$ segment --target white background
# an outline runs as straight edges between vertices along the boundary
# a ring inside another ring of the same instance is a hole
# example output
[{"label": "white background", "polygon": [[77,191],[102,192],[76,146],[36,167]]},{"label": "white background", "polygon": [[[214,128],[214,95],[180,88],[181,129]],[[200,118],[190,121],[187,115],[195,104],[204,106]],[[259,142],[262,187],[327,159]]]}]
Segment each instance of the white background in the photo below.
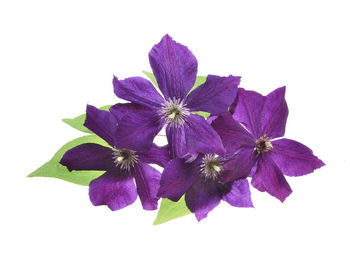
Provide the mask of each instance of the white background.
[{"label": "white background", "polygon": [[[1,119],[0,234],[0,254],[234,254],[349,254],[350,219],[349,198],[349,86],[350,48],[349,27],[350,21],[349,8],[344,1],[163,1],[0,1],[0,52]],[[267,194],[251,189],[255,209],[238,209],[223,203],[199,224],[192,215],[158,226],[151,225],[157,213],[143,211],[139,201],[124,210],[112,212],[105,207],[92,207],[88,197],[88,188],[49,178],[26,178],[25,176],[50,159],[57,149],[66,142],[83,134],[62,123],[61,118],[74,117],[84,112],[87,103],[99,106],[121,102],[113,95],[112,82],[113,73],[120,78],[142,75],[141,70],[151,70],[148,61],[148,51],[167,33],[192,50],[199,62],[199,74],[242,75],[241,86],[265,94],[282,85],[288,86],[286,96],[290,111],[287,127],[286,137],[300,141],[310,147],[327,165],[306,177],[287,178],[294,192],[283,204]]]}]

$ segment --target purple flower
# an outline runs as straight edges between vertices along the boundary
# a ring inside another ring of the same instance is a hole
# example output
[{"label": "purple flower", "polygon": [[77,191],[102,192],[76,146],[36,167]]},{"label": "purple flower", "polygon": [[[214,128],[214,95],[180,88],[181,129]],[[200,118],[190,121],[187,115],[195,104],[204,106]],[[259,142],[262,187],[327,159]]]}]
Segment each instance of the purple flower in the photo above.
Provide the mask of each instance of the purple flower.
[{"label": "purple flower", "polygon": [[[156,210],[158,199],[157,195],[161,174],[155,169],[147,164],[154,163],[164,166],[169,160],[168,151],[167,147],[159,147],[153,144],[148,150],[135,150],[131,149],[126,145],[123,147],[116,147],[116,139],[118,122],[124,115],[140,109],[140,106],[136,106],[129,104],[117,104],[110,109],[110,112],[100,110],[88,104],[87,108],[85,126],[95,133],[107,142],[112,147],[107,147],[91,143],[83,144],[73,148],[65,153],[60,163],[65,166],[70,170],[102,170],[106,171],[103,175],[92,181],[89,186],[89,193],[90,199],[93,205],[106,205],[112,210],[117,210],[125,207],[133,203],[136,199],[138,195],[145,210]],[[134,179],[136,183],[135,187]]]},{"label": "purple flower", "polygon": [[311,173],[316,169],[321,167],[325,164],[315,156],[313,154],[312,150],[300,143],[286,138],[280,139],[275,139],[284,136],[288,113],[288,109],[285,97],[285,87],[282,87],[265,96],[253,91],[247,91],[241,88],[238,91],[236,102],[232,105],[233,117],[229,114],[223,114],[213,121],[212,125],[221,137],[228,154],[235,154],[237,159],[236,171],[228,172],[223,178],[223,182],[229,182],[235,179],[237,174],[248,173],[252,176],[251,184],[260,191],[265,191],[274,196],[283,202],[286,197],[290,195],[292,191],[284,175],[291,176],[299,176]]},{"label": "purple flower", "polygon": [[167,198],[173,201],[178,201],[185,193],[185,199],[187,207],[194,213],[198,221],[202,220],[212,210],[223,200],[232,205],[238,207],[253,207],[250,195],[249,182],[245,179],[239,179],[247,176],[237,176],[237,179],[228,183],[223,184],[222,178],[227,172],[234,171],[236,159],[234,156],[229,159],[224,158],[218,155],[212,149],[212,153],[206,154],[199,153],[195,160],[189,161],[183,158],[182,159],[176,158],[170,161],[164,169],[162,174],[158,196]]},{"label": "purple flower", "polygon": [[114,89],[115,94],[119,97],[145,107],[144,110],[131,113],[127,115],[120,121],[118,129],[123,130],[117,133],[117,140],[120,146],[130,145],[135,148],[147,148],[164,125],[166,125],[166,133],[169,143],[170,152],[172,157],[181,157],[190,152],[198,151],[207,154],[214,146],[220,153],[224,153],[224,149],[218,135],[203,117],[191,113],[195,111],[204,111],[213,114],[219,114],[227,111],[230,104],[234,101],[241,77],[223,77],[208,75],[205,83],[189,93],[195,82],[197,71],[197,59],[187,47],[176,42],[166,34],[159,43],[153,47],[149,54],[150,63],[158,84],[163,96],[159,94],[152,84],[146,79],[139,77],[134,77],[123,80],[113,79]]}]

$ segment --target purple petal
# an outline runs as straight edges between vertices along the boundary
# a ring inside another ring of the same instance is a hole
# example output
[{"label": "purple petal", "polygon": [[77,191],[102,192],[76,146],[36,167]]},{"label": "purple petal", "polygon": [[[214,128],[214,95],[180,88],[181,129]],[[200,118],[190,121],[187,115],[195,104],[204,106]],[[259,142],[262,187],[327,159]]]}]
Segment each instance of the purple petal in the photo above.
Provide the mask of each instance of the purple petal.
[{"label": "purple petal", "polygon": [[135,171],[134,175],[137,187],[137,192],[140,198],[142,205],[145,210],[156,210],[158,206],[158,200],[157,193],[160,185],[160,181],[161,175],[157,170],[150,166],[144,163],[140,163],[135,167]]},{"label": "purple petal", "polygon": [[186,146],[189,151],[193,151],[205,153],[214,153],[220,155],[225,154],[225,150],[220,137],[210,125],[206,121],[203,117],[196,115],[191,114],[191,115],[187,117],[187,122],[184,126],[185,132]]},{"label": "purple petal", "polygon": [[212,126],[215,130],[220,136],[224,146],[228,155],[233,155],[239,149],[243,147],[255,147],[255,138],[239,123],[233,119],[229,113],[219,115],[212,123]]},{"label": "purple petal", "polygon": [[221,195],[216,183],[212,181],[206,181],[201,178],[196,182],[192,185],[190,189],[186,193],[185,198],[186,204],[190,211],[194,213],[198,221],[202,220],[202,219],[207,217],[208,213],[216,207],[220,203],[221,199]]},{"label": "purple petal", "polygon": [[116,148],[124,148],[131,149],[137,151],[141,151],[149,149],[152,146],[154,137],[156,136],[164,125],[159,116],[156,112],[152,111],[141,111],[137,112],[133,112],[129,113],[122,118],[118,125],[117,130],[116,142],[117,141]]},{"label": "purple petal", "polygon": [[255,138],[259,138],[262,134],[261,133],[261,115],[262,111],[265,101],[265,97],[258,93],[253,91],[247,91],[242,88],[238,88],[238,94],[237,99],[235,105],[233,116],[235,120],[244,124],[247,129],[253,134]]},{"label": "purple petal", "polygon": [[176,42],[168,35],[165,35],[159,43],[153,47],[149,54],[150,64],[157,81],[159,87],[166,99],[171,98],[184,99],[195,83],[198,63],[195,57],[187,47]]},{"label": "purple petal", "polygon": [[166,129],[166,133],[168,141],[169,146],[170,156],[172,158],[182,158],[188,151],[186,145],[185,134],[185,130],[183,126],[179,127],[171,126],[172,125],[167,125]]},{"label": "purple petal", "polygon": [[293,140],[287,139],[281,139],[273,141],[273,149],[271,155],[272,159],[285,175],[290,176],[299,176],[308,174],[321,167],[325,164],[315,156],[313,154],[312,150],[300,143]]},{"label": "purple petal", "polygon": [[120,103],[113,105],[109,110],[117,120],[119,122],[124,116],[125,115],[131,112],[135,112],[147,110],[152,110],[149,108],[138,104],[132,103]]},{"label": "purple petal", "polygon": [[93,132],[99,136],[111,145],[112,147],[115,146],[115,139],[116,135],[117,121],[115,117],[109,112],[108,111],[100,110],[93,106],[89,105],[87,105],[86,112],[86,119],[84,125]]},{"label": "purple petal", "polygon": [[278,167],[270,157],[269,153],[265,153],[258,161],[256,173],[253,175],[251,183],[257,189],[262,192],[266,191],[271,195],[277,198],[282,202],[292,193],[292,191],[287,181]]},{"label": "purple petal", "polygon": [[230,192],[225,194],[222,199],[231,205],[237,207],[254,207],[252,202],[251,199],[251,194],[249,186],[249,182],[245,179],[240,179],[242,180],[236,180],[232,185]]},{"label": "purple petal", "polygon": [[224,171],[222,172],[221,181],[224,183],[231,182],[235,180],[248,177],[251,170],[255,164],[257,160],[256,154],[254,152],[253,148],[247,148],[243,149],[239,152],[232,158],[224,164]]},{"label": "purple petal", "polygon": [[158,109],[164,101],[163,97],[159,94],[151,82],[141,77],[133,77],[122,80],[118,80],[115,76],[113,80],[114,89],[114,93],[120,98],[130,101],[134,103],[140,104],[151,108]]},{"label": "purple petal", "polygon": [[285,98],[285,87],[282,87],[275,90],[266,96],[266,101],[263,109],[262,116],[262,124],[263,128],[261,133],[266,135],[271,138],[282,137],[285,132],[285,128],[288,115],[288,109],[287,104]]},{"label": "purple petal", "polygon": [[112,149],[97,144],[91,143],[85,143],[87,144],[82,144],[75,147],[67,151],[63,156],[60,162],[63,165],[67,167],[69,171],[76,170],[107,170],[113,168],[114,164],[113,163],[113,153]]},{"label": "purple petal", "polygon": [[236,97],[237,92],[237,88],[240,82],[240,77],[233,76],[223,77],[216,76],[212,75],[208,75],[205,83],[197,88],[189,94],[186,100],[186,107],[192,110],[197,111],[203,111],[211,113],[216,115],[221,113],[228,112],[228,107],[232,104]]},{"label": "purple petal", "polygon": [[199,170],[201,158],[196,160],[191,163],[185,163],[185,159],[179,159],[177,158],[170,161],[168,165],[164,169],[161,179],[160,184],[160,188],[158,192],[158,196],[162,197],[167,198],[173,201],[178,201],[183,195],[191,186],[195,182],[199,179]]},{"label": "purple petal", "polygon": [[152,164],[156,164],[162,167],[165,167],[170,160],[169,150],[169,146],[167,145],[160,147],[155,144],[153,144],[151,148],[149,150],[141,151],[138,152],[139,158],[139,160],[145,163]]},{"label": "purple petal", "polygon": [[135,201],[137,197],[137,193],[135,185],[132,176],[127,177],[119,175],[116,171],[108,171],[100,177],[92,181],[89,186],[89,194],[92,204],[96,206],[101,205],[106,205],[113,211],[123,208],[131,204]]}]

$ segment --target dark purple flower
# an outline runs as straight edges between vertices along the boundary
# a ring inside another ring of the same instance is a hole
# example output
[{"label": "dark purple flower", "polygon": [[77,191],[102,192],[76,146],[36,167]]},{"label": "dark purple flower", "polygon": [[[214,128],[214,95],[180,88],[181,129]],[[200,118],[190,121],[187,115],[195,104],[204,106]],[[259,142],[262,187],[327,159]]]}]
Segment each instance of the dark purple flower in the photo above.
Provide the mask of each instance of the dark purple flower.
[{"label": "dark purple flower", "polygon": [[145,107],[145,109],[127,115],[121,120],[118,129],[124,131],[116,133],[119,146],[130,145],[134,148],[147,148],[164,125],[166,125],[166,133],[169,143],[170,152],[172,157],[181,157],[190,152],[196,152],[208,153],[213,146],[222,154],[224,150],[220,138],[203,117],[193,114],[194,111],[204,111],[213,114],[218,114],[228,111],[228,107],[235,99],[240,78],[232,76],[224,77],[209,75],[205,83],[189,93],[195,82],[197,71],[197,59],[187,47],[176,42],[166,34],[159,43],[153,47],[149,54],[150,63],[158,84],[163,96],[159,94],[150,81],[140,77],[134,77],[119,81],[115,76],[113,81],[115,94],[119,97]]},{"label": "dark purple flower", "polygon": [[224,184],[221,180],[224,175],[228,172],[233,171],[237,172],[235,168],[237,160],[241,160],[235,156],[228,159],[222,157],[216,154],[214,150],[209,154],[205,154],[199,153],[195,160],[189,161],[183,158],[176,158],[170,161],[168,165],[164,168],[161,179],[158,195],[161,197],[167,198],[173,201],[178,201],[185,193],[185,199],[187,207],[194,213],[198,221],[202,220],[212,210],[223,200],[236,207],[253,207],[250,195],[249,182],[245,179],[239,179],[246,177],[238,174],[236,180]]},{"label": "dark purple flower", "polygon": [[[286,197],[290,195],[292,191],[284,175],[291,176],[299,176],[311,173],[316,169],[321,167],[325,164],[315,156],[313,154],[312,150],[300,143],[289,139],[275,139],[284,135],[288,113],[288,109],[285,97],[285,87],[282,87],[265,96],[253,91],[247,91],[241,88],[238,91],[238,95],[236,101],[231,108],[234,117],[227,113],[220,116],[212,122],[212,125],[221,137],[226,150],[229,155],[233,155],[237,153],[247,160],[245,162],[237,161],[237,171],[241,174],[251,172],[252,179],[251,183],[254,187],[263,192],[265,191],[274,196],[283,202]],[[223,178],[223,182],[230,182],[236,178],[236,173],[233,171],[227,173]]]},{"label": "dark purple flower", "polygon": [[[93,205],[106,205],[112,210],[117,210],[125,207],[133,203],[136,199],[138,195],[145,210],[156,210],[158,199],[157,195],[161,174],[155,169],[147,164],[154,163],[163,166],[169,161],[168,151],[168,147],[159,147],[153,144],[148,150],[133,150],[126,145],[123,147],[117,147],[116,139],[118,122],[124,115],[141,109],[137,106],[130,104],[117,104],[110,109],[110,112],[100,110],[90,105],[87,106],[85,126],[95,133],[107,142],[112,147],[107,147],[91,143],[83,144],[73,148],[65,153],[60,163],[65,166],[70,170],[101,170],[106,171],[103,175],[92,181],[89,186],[89,193],[90,199]],[[134,181],[136,182],[136,187]]]}]

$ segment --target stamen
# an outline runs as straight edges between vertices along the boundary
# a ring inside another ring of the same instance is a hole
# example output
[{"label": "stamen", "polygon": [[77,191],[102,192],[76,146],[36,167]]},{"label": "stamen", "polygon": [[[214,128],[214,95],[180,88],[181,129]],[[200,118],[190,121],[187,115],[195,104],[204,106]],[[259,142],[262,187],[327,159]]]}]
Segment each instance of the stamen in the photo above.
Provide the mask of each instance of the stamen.
[{"label": "stamen", "polygon": [[161,117],[166,121],[166,124],[177,127],[181,126],[185,123],[186,119],[186,118],[190,113],[188,109],[183,105],[183,101],[179,99],[173,98],[174,99],[169,99],[163,103],[160,112]]},{"label": "stamen", "polygon": [[256,151],[258,155],[265,153],[271,150],[273,147],[270,137],[269,137],[265,134],[256,141],[256,145],[254,149],[254,151]]},{"label": "stamen", "polygon": [[135,151],[126,149],[113,149],[113,154],[114,164],[115,162],[116,166],[120,166],[121,169],[125,170],[130,171],[131,167],[132,169],[138,161],[138,156]]},{"label": "stamen", "polygon": [[218,155],[214,154],[207,154],[203,157],[201,166],[200,171],[203,177],[206,179],[216,180],[219,176],[221,173],[223,169],[222,162],[222,160]]}]

